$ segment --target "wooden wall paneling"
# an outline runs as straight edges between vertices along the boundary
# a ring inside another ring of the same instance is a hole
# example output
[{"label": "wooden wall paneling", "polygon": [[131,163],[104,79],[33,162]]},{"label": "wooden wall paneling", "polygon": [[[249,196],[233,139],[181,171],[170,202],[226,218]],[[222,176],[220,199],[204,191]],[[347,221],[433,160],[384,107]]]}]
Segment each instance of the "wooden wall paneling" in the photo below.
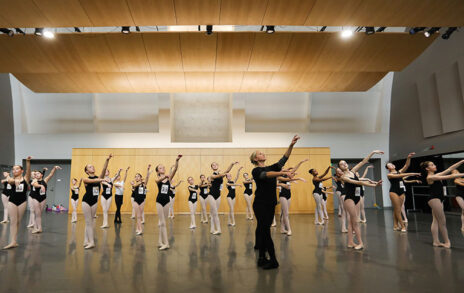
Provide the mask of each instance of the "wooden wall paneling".
[{"label": "wooden wall paneling", "polygon": [[271,81],[273,74],[273,72],[245,72],[243,78],[242,83],[240,88],[240,92],[264,92],[268,91],[269,87],[270,86],[268,86]]},{"label": "wooden wall paneling", "polygon": [[267,5],[267,1],[257,0],[221,0],[221,4],[219,24],[224,25],[235,25],[239,24],[244,25],[260,25],[266,11]]},{"label": "wooden wall paneling", "polygon": [[152,71],[159,71],[163,72],[176,71],[183,71],[182,58],[180,47],[180,35],[177,33],[144,33],[142,36],[145,44],[146,52],[150,65]]},{"label": "wooden wall paneling", "polygon": [[[194,182],[195,186],[201,183],[199,178],[200,174],[198,167],[200,164],[201,160],[200,156],[190,156],[186,155],[182,157],[179,163],[179,168],[175,176],[173,184],[178,184],[182,180],[183,182],[176,188],[176,192],[174,210],[175,212],[182,211],[189,211],[188,200],[189,194],[187,178],[192,175]],[[197,202],[197,213],[201,210],[199,199]]]},{"label": "wooden wall paneling", "polygon": [[88,72],[120,72],[119,68],[114,59],[111,51],[108,45],[107,40],[104,34],[75,34],[71,39],[72,42],[77,51],[79,56],[83,62]]},{"label": "wooden wall paneling", "polygon": [[158,92],[159,88],[157,82],[155,73],[147,72],[140,73],[132,72],[127,72],[129,73],[125,73],[127,78],[128,79],[131,86],[136,92],[144,92],[148,93],[153,92]]},{"label": "wooden wall paneling", "polygon": [[262,22],[263,25],[272,25],[276,24],[283,25],[304,25],[313,7],[317,0],[269,0],[268,3],[265,15]]},{"label": "wooden wall paneling", "polygon": [[[16,0],[12,1],[6,0],[0,0],[0,14],[5,21],[9,24],[14,26],[5,26],[8,27],[50,27],[51,23],[35,4],[33,0]],[[22,25],[14,25],[19,23]]]},{"label": "wooden wall paneling", "polygon": [[48,26],[55,27],[88,27],[93,26],[85,11],[81,5],[79,0],[34,0],[30,2],[32,2],[38,7],[41,13],[45,16],[49,23]]},{"label": "wooden wall paneling", "polygon": [[83,8],[86,12],[89,18],[93,25],[97,27],[112,26],[135,26],[128,6],[125,0],[79,0]]},{"label": "wooden wall paneling", "polygon": [[185,79],[186,91],[189,92],[212,92],[214,89],[214,73],[212,72],[185,72],[184,77],[185,75]]},{"label": "wooden wall paneling", "polygon": [[270,34],[260,33],[255,35],[255,39],[253,47],[253,51],[250,60],[248,71],[279,71],[283,61],[287,53],[288,48],[291,40],[292,34],[284,33],[278,33]]},{"label": "wooden wall paneling", "polygon": [[160,72],[162,73],[157,72],[156,77],[160,91],[163,92],[185,92],[186,88],[184,74],[183,72]]},{"label": "wooden wall paneling", "polygon": [[121,72],[147,72],[151,71],[142,37],[142,35],[137,33],[132,33],[128,34],[106,34],[105,36],[113,57]]},{"label": "wooden wall paneling", "polygon": [[231,72],[238,71],[247,71],[254,42],[255,34],[251,33],[222,33],[218,35],[217,44],[217,53],[215,71],[227,71]]},{"label": "wooden wall paneling", "polygon": [[217,92],[234,92],[239,90],[241,86],[243,77],[243,72],[215,72],[214,75],[214,91]]},{"label": "wooden wall paneling", "polygon": [[181,33],[180,36],[183,67],[184,71],[215,71],[216,56],[217,42],[217,38],[218,34],[209,35],[209,36],[203,33]]},{"label": "wooden wall paneling", "polygon": [[127,0],[128,5],[135,25],[140,26],[167,25],[171,25],[176,24],[176,15],[173,0]]},{"label": "wooden wall paneling", "polygon": [[176,11],[177,25],[199,25],[218,24],[219,22],[220,0],[174,0],[174,3]]}]

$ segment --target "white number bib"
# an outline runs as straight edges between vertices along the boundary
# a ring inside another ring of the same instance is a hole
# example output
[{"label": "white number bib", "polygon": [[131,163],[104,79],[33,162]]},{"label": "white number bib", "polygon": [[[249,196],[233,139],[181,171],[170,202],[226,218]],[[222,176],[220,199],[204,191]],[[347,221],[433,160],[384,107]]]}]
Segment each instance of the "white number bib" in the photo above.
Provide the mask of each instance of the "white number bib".
[{"label": "white number bib", "polygon": [[361,188],[360,187],[356,187],[355,190],[355,195],[356,197],[360,197],[361,193]]},{"label": "white number bib", "polygon": [[447,191],[446,186],[443,186],[443,193],[446,197],[447,194]]},{"label": "white number bib", "polygon": [[323,183],[321,181],[319,184],[319,188],[323,189],[321,188],[323,188]]},{"label": "white number bib", "polygon": [[208,191],[207,188],[205,188],[203,193],[206,195],[207,193],[208,195]]},{"label": "white number bib", "polygon": [[13,187],[9,184],[7,184],[7,190],[11,190],[12,188]]},{"label": "white number bib", "polygon": [[248,190],[249,188],[251,191],[252,187],[252,184],[249,184],[248,186]]},{"label": "white number bib", "polygon": [[41,188],[40,190],[40,195],[45,195],[46,191],[43,191]]},{"label": "white number bib", "polygon": [[400,181],[399,184],[401,189],[404,189],[402,190],[406,191],[406,188],[403,181]]},{"label": "white number bib", "polygon": [[111,188],[107,187],[106,190],[106,194],[111,194]]},{"label": "white number bib", "polygon": [[193,194],[192,192],[192,199],[196,199],[197,197],[197,195],[195,191]]},{"label": "white number bib", "polygon": [[231,189],[235,189],[237,187],[235,186],[231,186]]},{"label": "white number bib", "polygon": [[34,186],[32,187],[32,191],[35,191],[36,190]]},{"label": "white number bib", "polygon": [[17,185],[15,189],[17,193],[18,192],[23,192],[24,190],[24,184],[20,183],[22,184]]},{"label": "white number bib", "polygon": [[93,196],[98,196],[99,194],[99,187],[98,186],[94,186],[92,190],[93,194]]},{"label": "white number bib", "polygon": [[143,186],[139,186],[138,191],[139,194],[144,194],[144,190]]},{"label": "white number bib", "polygon": [[176,194],[176,190],[174,188],[172,191],[172,194],[176,195],[174,194]]},{"label": "white number bib", "polygon": [[167,185],[162,185],[161,188],[161,193],[163,194],[167,194],[168,192],[169,186]]},{"label": "white number bib", "polygon": [[224,189],[223,188],[223,184],[220,185],[220,190]]}]

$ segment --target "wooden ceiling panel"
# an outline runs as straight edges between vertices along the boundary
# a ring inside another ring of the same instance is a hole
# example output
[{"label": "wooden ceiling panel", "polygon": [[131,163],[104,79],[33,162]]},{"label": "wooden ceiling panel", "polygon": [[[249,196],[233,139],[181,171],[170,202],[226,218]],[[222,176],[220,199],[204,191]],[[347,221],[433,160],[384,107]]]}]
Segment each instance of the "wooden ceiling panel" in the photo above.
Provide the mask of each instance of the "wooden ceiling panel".
[{"label": "wooden ceiling panel", "polygon": [[66,27],[83,26],[88,27],[92,26],[92,23],[88,17],[85,11],[81,5],[79,0],[33,0],[34,4],[38,7],[41,12],[49,21],[49,26],[56,27]]},{"label": "wooden ceiling panel", "polygon": [[65,74],[52,74],[15,74],[15,77],[24,84],[28,86],[28,88],[35,92],[58,92],[62,93],[69,92],[74,92],[77,88],[77,86],[70,76]]},{"label": "wooden ceiling panel", "polygon": [[173,0],[128,0],[127,3],[131,12],[131,14],[135,24],[139,26],[168,25],[176,24],[176,15]]},{"label": "wooden ceiling panel", "polygon": [[218,34],[208,35],[201,33],[181,33],[180,35],[182,59],[183,67],[184,71],[215,71],[216,56],[217,42],[217,38]]},{"label": "wooden ceiling panel", "polygon": [[111,51],[108,45],[107,40],[104,34],[75,34],[70,39],[77,51],[79,56],[83,61],[85,68],[90,72],[118,72],[119,68],[114,59]]},{"label": "wooden ceiling panel", "polygon": [[238,91],[238,89],[240,89],[242,83],[243,77],[243,72],[215,72],[214,77],[214,91],[217,92],[231,92]]},{"label": "wooden ceiling panel", "polygon": [[149,93],[152,92],[157,92],[160,90],[159,89],[156,78],[156,74],[154,73],[149,72],[145,73],[145,72],[141,73],[135,72],[125,72],[126,76],[132,88],[137,90],[137,92]]},{"label": "wooden ceiling panel", "polygon": [[267,1],[259,0],[221,0],[220,21],[220,25],[234,25],[238,24],[245,25],[259,25],[265,14],[267,6]]},{"label": "wooden ceiling panel", "polygon": [[133,26],[135,25],[132,18],[131,13],[127,4],[125,0],[79,0],[83,8],[86,12],[88,17],[93,25],[97,27],[100,26]]},{"label": "wooden ceiling panel", "polygon": [[219,34],[218,37],[217,53],[216,64],[216,71],[246,71],[248,68],[253,47],[254,39],[256,34],[250,33],[233,33],[228,34]]},{"label": "wooden ceiling panel", "polygon": [[245,72],[243,77],[241,86],[240,88],[240,92],[269,92],[269,86],[268,86],[272,78],[273,74],[273,72]]},{"label": "wooden ceiling panel", "polygon": [[175,10],[176,8],[177,25],[199,25],[218,24],[219,22],[220,0],[174,0]]},{"label": "wooden ceiling panel", "polygon": [[362,42],[367,36],[362,33],[353,35],[350,39],[345,39],[341,38],[338,34],[331,34],[330,36],[324,44],[324,46],[317,59],[314,63],[314,67],[319,71],[338,71],[342,70],[352,55],[356,54],[356,50],[358,49]]},{"label": "wooden ceiling panel", "polygon": [[109,72],[105,72],[103,73],[97,73],[99,78],[103,84],[106,89],[107,92],[125,92],[129,93],[132,92],[137,91],[137,89],[132,88],[131,83],[130,83],[128,78],[127,77],[124,73],[113,73],[115,72],[107,73]]},{"label": "wooden ceiling panel", "polygon": [[106,34],[105,36],[113,57],[119,68],[123,72],[150,72],[151,70],[148,60],[144,43],[143,39],[141,34]]},{"label": "wooden ceiling panel", "polygon": [[[321,25],[334,26],[354,26],[357,24],[352,21],[352,15],[356,13],[358,7],[364,0],[352,0],[348,1],[344,0],[317,0],[309,14],[308,18],[306,20],[304,25],[309,26],[317,26]],[[363,26],[366,24],[358,24]],[[381,26],[380,24],[377,26]],[[371,1],[373,0],[366,0]]]},{"label": "wooden ceiling panel", "polygon": [[143,38],[149,63],[152,71],[159,71],[163,72],[174,71],[183,71],[182,58],[180,47],[180,37],[178,33],[164,33],[162,34],[142,34]]},{"label": "wooden ceiling panel", "polygon": [[294,81],[294,90],[297,92],[316,92],[321,91],[318,89],[324,89],[324,85],[329,77],[331,73],[323,72],[313,72],[309,71],[304,73],[303,73],[299,79]]},{"label": "wooden ceiling panel", "polygon": [[315,64],[322,53],[327,41],[331,35],[322,33],[323,34],[313,34],[309,37],[305,34],[298,33],[294,33],[288,49],[284,60],[280,69],[282,71],[305,71],[313,69]]},{"label": "wooden ceiling panel", "polygon": [[285,57],[291,40],[292,34],[286,33],[280,33],[268,34],[263,33],[255,35],[255,41],[253,46],[253,50],[248,69],[248,71],[279,71],[280,68]]},{"label": "wooden ceiling panel", "polygon": [[2,27],[49,27],[51,23],[35,4],[33,0],[0,0],[0,16],[7,22],[4,24],[10,24]]},{"label": "wooden ceiling panel", "polygon": [[262,22],[263,25],[304,25],[311,11],[317,0],[268,0],[268,4],[266,12]]},{"label": "wooden ceiling panel", "polygon": [[185,72],[185,79],[186,91],[189,92],[213,92],[214,90],[214,73],[212,72]]},{"label": "wooden ceiling panel", "polygon": [[184,73],[182,72],[157,72],[156,77],[158,84],[160,92],[185,92],[186,90],[185,80]]},{"label": "wooden ceiling panel", "polygon": [[65,75],[68,75],[74,82],[77,86],[78,87],[75,92],[90,93],[102,93],[107,92],[107,90],[105,86],[104,86],[97,73],[68,73]]}]

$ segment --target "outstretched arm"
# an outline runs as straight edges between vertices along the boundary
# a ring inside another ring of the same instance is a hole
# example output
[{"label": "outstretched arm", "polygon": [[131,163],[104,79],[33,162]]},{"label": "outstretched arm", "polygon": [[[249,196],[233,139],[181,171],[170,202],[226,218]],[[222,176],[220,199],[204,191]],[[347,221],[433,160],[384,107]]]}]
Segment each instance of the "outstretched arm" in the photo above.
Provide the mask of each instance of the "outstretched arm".
[{"label": "outstretched arm", "polygon": [[464,163],[464,160],[462,160],[454,164],[444,171],[437,173],[434,175],[442,176],[447,174],[451,172],[451,171],[456,169]]},{"label": "outstretched arm", "polygon": [[[329,171],[332,167],[333,166],[328,166],[324,173],[322,175],[318,176],[318,179],[322,179],[327,175]],[[328,177],[331,178],[331,177],[332,176]],[[327,180],[326,178],[325,180]]]},{"label": "outstretched arm", "polygon": [[111,182],[114,182],[119,175],[120,177],[120,174],[122,170],[122,169],[121,167],[113,178],[111,178]]},{"label": "outstretched arm", "polygon": [[464,173],[455,173],[457,174],[443,175],[436,175],[438,174],[430,175],[427,177],[427,181],[428,180],[434,181],[447,180],[453,179],[460,178],[464,177]]},{"label": "outstretched arm", "polygon": [[375,150],[373,151],[359,163],[354,167],[350,170],[354,173],[355,173],[364,165],[369,162],[370,158],[375,154],[383,154],[384,152],[380,150]]},{"label": "outstretched arm", "polygon": [[414,157],[415,153],[413,152],[411,153],[409,153],[404,166],[401,168],[399,172],[402,173],[406,172],[410,165],[411,159],[413,155]]},{"label": "outstretched arm", "polygon": [[406,173],[394,174],[391,173],[387,174],[387,176],[390,180],[391,179],[405,178],[408,177],[419,176],[422,174],[418,173]]},{"label": "outstretched arm", "polygon": [[342,179],[345,183],[348,183],[361,186],[365,186],[374,187],[378,186],[382,184],[382,180],[379,181],[375,183],[371,183],[370,181],[362,181],[354,180],[346,176],[343,176]]},{"label": "outstretched arm", "polygon": [[183,181],[184,180],[180,180],[176,185],[172,186],[173,188],[177,188]]},{"label": "outstretched arm", "polygon": [[240,167],[237,172],[234,182],[238,182],[237,181],[239,177],[240,172],[243,168],[244,167]]},{"label": "outstretched arm", "polygon": [[368,171],[370,168],[374,168],[373,167],[372,165],[368,165],[365,169],[362,176],[359,178],[366,178]]},{"label": "outstretched arm", "polygon": [[63,169],[62,168],[58,166],[54,166],[50,173],[44,180],[47,184],[48,182],[54,175],[57,169],[59,170]]},{"label": "outstretched arm", "polygon": [[128,171],[130,168],[131,167],[127,167],[127,169],[125,171],[124,180],[122,181],[126,182],[127,177],[128,173]]},{"label": "outstretched arm", "polygon": [[[33,157],[29,156],[26,159],[26,173],[24,177],[25,177],[26,182],[29,182],[31,178],[31,164],[30,162],[32,158]],[[14,182],[13,183],[14,185]]]},{"label": "outstretched arm", "polygon": [[301,165],[305,162],[309,161],[309,159],[305,159],[301,161],[295,166],[293,171],[296,172]]},{"label": "outstretched arm", "polygon": [[110,154],[107,159],[106,159],[104,164],[103,167],[102,171],[99,177],[100,179],[101,177],[101,179],[105,177],[106,171],[110,160],[113,156],[114,155]]},{"label": "outstretched arm", "polygon": [[144,181],[145,186],[147,186],[149,179],[150,176],[152,172],[150,171],[151,167],[151,164],[149,164],[147,168],[147,174],[144,180]]},{"label": "outstretched arm", "polygon": [[169,180],[170,180],[174,177],[177,171],[180,158],[182,157],[182,155],[178,155],[178,158],[177,156],[176,161],[173,169],[171,173],[170,171]]}]

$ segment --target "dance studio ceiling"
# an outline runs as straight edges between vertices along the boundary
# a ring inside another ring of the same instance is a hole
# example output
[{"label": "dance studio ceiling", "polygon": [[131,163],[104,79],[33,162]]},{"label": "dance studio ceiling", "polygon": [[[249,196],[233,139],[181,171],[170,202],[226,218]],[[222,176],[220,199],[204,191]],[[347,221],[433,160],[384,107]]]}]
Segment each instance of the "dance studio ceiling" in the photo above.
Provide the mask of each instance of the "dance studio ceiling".
[{"label": "dance studio ceiling", "polygon": [[341,39],[338,32],[278,32],[271,34],[260,32],[216,32],[210,36],[200,32],[181,33],[173,32],[135,32],[130,34],[112,33],[83,33],[59,34],[52,40],[32,35],[0,36],[0,72],[10,72],[34,92],[259,92],[338,91],[364,91],[372,87],[390,71],[400,71],[424,51],[433,41],[438,34],[426,39],[422,34],[411,35],[404,33],[379,33],[372,35],[357,32],[351,39]]},{"label": "dance studio ceiling", "polygon": [[322,26],[429,26],[431,27],[464,26],[464,1],[460,0],[65,0],[0,0],[0,27],[79,27],[102,26],[143,26],[166,25],[197,25],[202,24],[221,25],[289,25]]}]

